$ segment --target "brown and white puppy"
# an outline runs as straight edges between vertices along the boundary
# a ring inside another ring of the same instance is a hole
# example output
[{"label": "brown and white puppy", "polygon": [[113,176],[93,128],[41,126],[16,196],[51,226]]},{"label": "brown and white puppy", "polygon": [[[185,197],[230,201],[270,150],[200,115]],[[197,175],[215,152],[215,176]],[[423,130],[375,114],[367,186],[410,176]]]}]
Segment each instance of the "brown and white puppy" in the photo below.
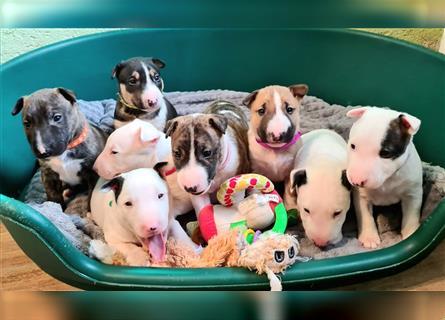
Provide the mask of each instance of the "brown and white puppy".
[{"label": "brown and white puppy", "polygon": [[[215,192],[223,181],[238,174],[250,172],[247,136],[248,124],[244,113],[236,106],[229,102],[219,101],[211,104],[204,113],[181,116],[168,122],[166,128],[166,135],[171,137],[173,159],[177,172],[177,178],[179,186],[192,195],[192,201],[196,212],[200,212],[200,207],[208,203],[208,194]],[[201,201],[197,198],[202,195]]]},{"label": "brown and white puppy", "polygon": [[293,167],[294,157],[301,146],[300,135],[300,104],[302,99],[306,94],[308,90],[308,86],[304,84],[299,84],[286,87],[273,85],[251,92],[242,103],[250,108],[250,124],[248,132],[248,136],[251,165],[254,172],[264,175],[275,182],[285,181]]},{"label": "brown and white puppy", "polygon": [[135,57],[119,63],[113,68],[112,78],[117,78],[119,85],[119,96],[116,105],[114,126],[117,128],[137,118],[151,123],[158,129],[162,131],[167,121],[176,117],[177,115],[175,108],[163,95],[164,83],[160,75],[160,69],[164,68],[165,64],[162,60],[155,58]]},{"label": "brown and white puppy", "polygon": [[22,120],[26,136],[31,147],[40,164],[42,172],[42,181],[49,201],[65,204],[63,195],[65,189],[80,191],[85,191],[93,189],[98,177],[92,168],[97,157],[104,147],[106,135],[103,131],[88,122],[78,107],[74,93],[64,88],[41,89],[28,96],[19,98],[12,111],[12,116],[22,112]]}]

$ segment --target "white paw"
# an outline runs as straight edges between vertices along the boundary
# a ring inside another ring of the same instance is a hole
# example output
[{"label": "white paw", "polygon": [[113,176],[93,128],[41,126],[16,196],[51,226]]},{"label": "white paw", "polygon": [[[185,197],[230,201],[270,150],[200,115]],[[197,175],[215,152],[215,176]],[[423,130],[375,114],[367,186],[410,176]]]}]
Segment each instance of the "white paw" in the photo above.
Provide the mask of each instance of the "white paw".
[{"label": "white paw", "polygon": [[377,231],[364,231],[359,235],[359,240],[363,246],[364,247],[370,249],[374,249],[378,247],[380,245],[381,241]]},{"label": "white paw", "polygon": [[412,235],[415,232],[419,226],[419,224],[417,224],[413,226],[406,227],[401,231],[402,239],[405,239]]}]

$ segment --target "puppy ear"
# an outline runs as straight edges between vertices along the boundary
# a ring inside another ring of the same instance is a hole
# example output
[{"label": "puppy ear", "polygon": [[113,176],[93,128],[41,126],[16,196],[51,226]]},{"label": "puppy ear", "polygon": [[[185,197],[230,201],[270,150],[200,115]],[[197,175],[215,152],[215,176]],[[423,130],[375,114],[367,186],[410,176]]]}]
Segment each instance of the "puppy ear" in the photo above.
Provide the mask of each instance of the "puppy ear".
[{"label": "puppy ear", "polygon": [[140,139],[143,144],[156,144],[159,140],[160,136],[160,132],[150,124],[144,122],[139,129],[139,135]]},{"label": "puppy ear", "polygon": [[243,105],[249,107],[249,109],[252,103],[253,103],[256,98],[257,94],[258,94],[259,90],[255,90],[246,97],[242,102]]},{"label": "puppy ear", "polygon": [[76,97],[74,92],[70,90],[63,88],[60,87],[56,89],[62,96],[72,104],[74,104],[76,101]]},{"label": "puppy ear", "polygon": [[119,76],[119,74],[122,69],[124,65],[124,62],[119,62],[121,63],[116,64],[112,70],[111,79],[114,79]]},{"label": "puppy ear", "polygon": [[368,107],[359,107],[361,108],[356,108],[351,110],[346,113],[346,116],[350,118],[360,118],[368,109]]},{"label": "puppy ear", "polygon": [[165,136],[168,137],[172,135],[175,131],[176,130],[178,125],[178,121],[173,119],[168,121],[167,121],[166,125],[164,129]]},{"label": "puppy ear", "polygon": [[169,163],[167,162],[159,162],[158,164],[157,162],[153,168],[158,173],[161,178],[165,180],[165,178],[163,174],[162,173],[163,166],[164,167]]},{"label": "puppy ear", "polygon": [[161,69],[165,67],[165,62],[160,59],[156,58],[151,58],[150,60],[151,64],[153,64],[157,69]]},{"label": "puppy ear", "polygon": [[103,185],[102,184],[101,191],[107,193],[105,192],[113,191],[115,196],[115,201],[117,202],[122,189],[124,182],[124,178],[121,176],[117,176],[119,177],[114,178]]},{"label": "puppy ear", "polygon": [[209,124],[218,132],[222,135],[226,132],[228,124],[228,120],[224,116],[216,114],[213,114],[209,119]]},{"label": "puppy ear", "polygon": [[14,116],[21,112],[24,106],[24,97],[22,97],[17,100],[17,101],[11,112],[12,115]]},{"label": "puppy ear", "polygon": [[290,176],[291,186],[291,190],[290,188],[291,193],[297,192],[297,189],[303,185],[307,183],[307,177],[306,170],[304,169],[295,169],[291,171]]},{"label": "puppy ear", "polygon": [[347,177],[346,170],[342,170],[341,178],[341,182],[344,187],[349,191],[353,190],[352,189],[352,186],[349,181]]},{"label": "puppy ear", "polygon": [[297,84],[289,86],[289,89],[293,95],[293,96],[299,100],[300,100],[307,94],[308,90],[308,86],[305,84]]},{"label": "puppy ear", "polygon": [[408,133],[411,135],[412,135],[416,134],[419,129],[421,122],[421,120],[411,115],[407,114],[400,114],[399,117],[401,123],[406,130],[407,128]]}]

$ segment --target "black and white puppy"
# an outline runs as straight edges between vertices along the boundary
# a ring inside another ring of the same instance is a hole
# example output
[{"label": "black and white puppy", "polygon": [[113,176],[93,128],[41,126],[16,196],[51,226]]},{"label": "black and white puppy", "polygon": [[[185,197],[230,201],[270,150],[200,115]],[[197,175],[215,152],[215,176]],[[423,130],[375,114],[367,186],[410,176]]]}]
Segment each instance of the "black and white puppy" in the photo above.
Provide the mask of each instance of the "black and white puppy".
[{"label": "black and white puppy", "polygon": [[78,107],[74,93],[64,88],[41,89],[28,96],[19,98],[12,110],[12,116],[16,115],[22,111],[22,120],[26,136],[31,147],[40,164],[42,172],[42,181],[49,201],[64,204],[64,190],[68,188],[72,191],[89,191],[93,189],[98,177],[92,168],[96,158],[103,148],[106,140],[106,135],[103,131],[89,123]]},{"label": "black and white puppy", "polygon": [[119,85],[119,93],[118,100],[116,104],[114,126],[118,128],[127,123],[137,118],[152,123],[158,130],[163,130],[167,121],[176,117],[177,113],[174,107],[163,95],[164,83],[160,75],[160,69],[165,68],[165,63],[161,59],[153,58],[135,57],[119,63],[114,67],[112,74],[112,78],[117,78]]}]

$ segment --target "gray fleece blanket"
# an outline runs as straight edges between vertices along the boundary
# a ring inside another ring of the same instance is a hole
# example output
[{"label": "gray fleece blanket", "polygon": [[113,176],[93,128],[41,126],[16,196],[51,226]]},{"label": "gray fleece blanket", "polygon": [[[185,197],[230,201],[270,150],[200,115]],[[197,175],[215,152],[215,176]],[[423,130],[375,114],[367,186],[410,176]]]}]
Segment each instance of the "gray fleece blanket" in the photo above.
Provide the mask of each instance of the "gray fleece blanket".
[{"label": "gray fleece blanket", "polygon": [[[87,213],[87,196],[80,196],[69,203],[67,209],[63,212],[60,205],[46,201],[46,197],[40,177],[39,170],[32,179],[25,193],[24,201],[29,204],[52,221],[78,249],[87,254],[91,239],[103,239],[102,231],[92,222]],[[332,105],[316,97],[307,96],[302,100],[301,119],[301,129],[303,133],[322,128],[331,129],[343,136],[347,140],[352,121],[344,115],[353,106]],[[334,247],[322,250],[315,246],[305,235],[301,225],[292,226],[288,231],[298,235],[301,246],[300,255],[312,257],[318,259],[346,255],[366,251],[360,244],[357,239],[356,223],[354,213],[350,210],[343,228],[344,234],[344,239]],[[224,90],[211,90],[207,91],[185,92],[176,92],[166,93],[167,97],[175,107],[180,115],[201,112],[211,102],[218,99],[231,101],[239,105],[248,93]],[[445,196],[445,169],[424,163],[424,203],[422,209],[422,221],[426,218]],[[376,211],[376,218],[378,227],[382,240],[381,248],[390,246],[401,240],[399,232],[401,219],[401,211],[399,205],[383,208],[378,207]],[[88,102],[80,100],[79,106],[89,120],[106,131],[111,131],[115,101],[109,100]],[[249,111],[245,107],[246,115]]]}]

